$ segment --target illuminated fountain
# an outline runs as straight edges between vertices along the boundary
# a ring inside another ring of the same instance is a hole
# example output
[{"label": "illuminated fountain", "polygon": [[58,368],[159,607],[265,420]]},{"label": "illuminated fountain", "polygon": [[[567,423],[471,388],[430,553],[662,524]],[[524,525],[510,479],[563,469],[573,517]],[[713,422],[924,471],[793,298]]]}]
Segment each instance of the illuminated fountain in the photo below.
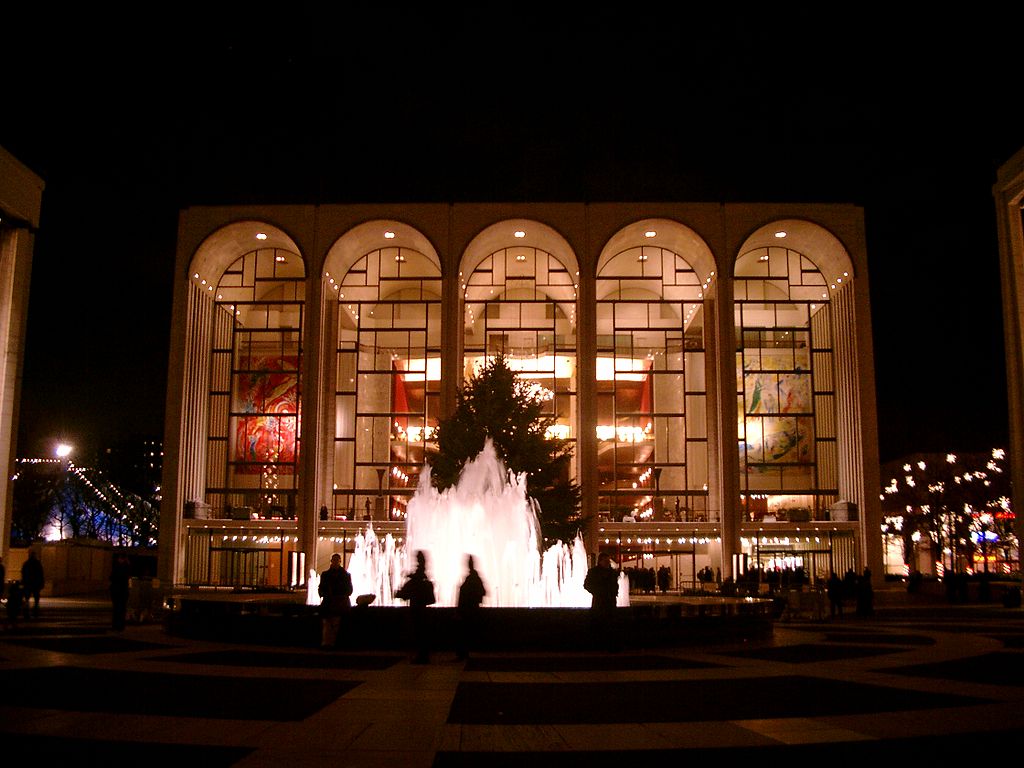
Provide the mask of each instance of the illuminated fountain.
[{"label": "illuminated fountain", "polygon": [[[438,607],[455,606],[460,585],[466,573],[466,556],[471,554],[488,592],[483,606],[496,607],[590,607],[591,595],[582,587],[589,563],[582,538],[578,535],[571,546],[560,541],[541,553],[541,537],[535,501],[526,495],[526,474],[507,473],[489,438],[480,454],[465,466],[456,485],[440,493],[430,484],[429,467],[421,474],[419,485],[408,506],[405,544],[399,545],[390,534],[380,540],[371,527],[356,537],[356,547],[348,567],[353,580],[353,595],[374,594],[376,605],[404,604],[393,596],[413,567],[416,550],[426,552],[428,573],[434,584]],[[618,605],[628,605],[628,581],[623,573],[619,581]],[[316,590],[318,575],[311,571],[307,603],[319,604]]]}]

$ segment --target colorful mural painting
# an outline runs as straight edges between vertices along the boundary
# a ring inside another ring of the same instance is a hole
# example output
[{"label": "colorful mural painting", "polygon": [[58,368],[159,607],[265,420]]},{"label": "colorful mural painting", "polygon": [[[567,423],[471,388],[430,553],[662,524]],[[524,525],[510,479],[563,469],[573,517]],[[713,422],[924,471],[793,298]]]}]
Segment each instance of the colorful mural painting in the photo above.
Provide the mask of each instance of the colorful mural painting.
[{"label": "colorful mural painting", "polygon": [[756,472],[758,468],[767,465],[807,463],[813,461],[814,430],[811,376],[797,365],[794,372],[794,349],[746,349],[744,353],[742,380],[744,389],[743,404],[744,422],[741,433],[741,463],[747,471]]},{"label": "colorful mural painting", "polygon": [[236,473],[261,473],[263,464],[275,464],[278,474],[292,474],[297,457],[299,426],[298,404],[299,400],[299,358],[295,356],[254,356],[241,359],[238,373],[234,409],[236,415],[234,457]]}]

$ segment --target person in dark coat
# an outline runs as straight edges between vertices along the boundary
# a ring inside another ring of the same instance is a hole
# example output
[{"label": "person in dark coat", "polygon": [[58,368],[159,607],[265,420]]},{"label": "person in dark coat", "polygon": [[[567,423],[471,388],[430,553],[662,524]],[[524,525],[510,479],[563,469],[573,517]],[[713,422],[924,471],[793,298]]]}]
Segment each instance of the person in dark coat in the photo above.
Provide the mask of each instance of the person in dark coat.
[{"label": "person in dark coat", "polygon": [[435,603],[434,585],[426,575],[426,557],[424,552],[416,551],[417,567],[394,596],[409,602],[413,638],[416,649],[413,664],[425,664],[429,662],[429,651],[431,643],[426,607]]},{"label": "person in dark coat", "polygon": [[475,642],[479,626],[481,603],[487,593],[482,580],[475,568],[473,555],[468,555],[467,560],[468,572],[459,589],[456,613],[457,623],[457,642],[456,655],[459,660],[468,660],[470,648]]},{"label": "person in dark coat", "polygon": [[24,595],[24,616],[29,619],[30,607],[31,602],[31,614],[34,618],[39,616],[39,608],[40,594],[45,582],[43,567],[36,554],[35,550],[30,550],[27,559],[21,569],[21,582]]},{"label": "person in dark coat", "polygon": [[9,586],[7,592],[6,617],[4,624],[4,628],[13,630],[17,627],[17,623],[22,610],[23,597],[23,593],[21,585],[19,581],[13,581]]},{"label": "person in dark coat", "polygon": [[830,603],[830,614],[832,618],[842,617],[843,611],[844,586],[842,581],[833,570],[827,582],[827,592]]},{"label": "person in dark coat", "polygon": [[857,584],[858,578],[856,573],[852,567],[849,567],[845,573],[843,578],[844,600],[854,600],[855,602],[857,591]]},{"label": "person in dark coat", "polygon": [[592,595],[591,618],[592,631],[606,642],[609,650],[618,650],[618,640],[614,623],[616,605],[619,587],[619,573],[611,567],[611,560],[609,554],[601,552],[598,558],[598,563],[589,569],[584,581],[584,588]]},{"label": "person in dark coat", "polygon": [[342,618],[351,609],[350,596],[353,591],[351,576],[341,564],[341,555],[336,553],[332,555],[329,568],[321,573],[318,591],[321,601],[320,613],[322,629],[321,648],[326,649],[335,648]]},{"label": "person in dark coat", "polygon": [[862,575],[858,579],[856,583],[856,613],[860,616],[869,616],[873,615],[873,587],[871,581],[872,574],[869,568],[865,568]]},{"label": "person in dark coat", "polygon": [[668,591],[670,580],[670,572],[667,566],[661,565],[657,572],[657,579],[658,587],[661,593],[664,594]]},{"label": "person in dark coat", "polygon": [[122,631],[125,627],[127,609],[129,597],[129,589],[131,573],[130,561],[125,553],[119,552],[113,558],[110,577],[110,592],[112,604],[112,628],[116,631]]}]

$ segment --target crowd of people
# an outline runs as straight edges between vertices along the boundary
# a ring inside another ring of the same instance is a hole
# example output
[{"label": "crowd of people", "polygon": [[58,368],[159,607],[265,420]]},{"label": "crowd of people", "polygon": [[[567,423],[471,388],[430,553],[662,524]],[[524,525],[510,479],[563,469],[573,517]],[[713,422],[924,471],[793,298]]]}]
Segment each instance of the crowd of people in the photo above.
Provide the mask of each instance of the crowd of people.
[{"label": "crowd of people", "polygon": [[852,601],[855,605],[856,616],[871,616],[874,611],[873,606],[874,592],[871,580],[872,575],[869,568],[865,568],[860,576],[850,567],[841,579],[835,572],[831,573],[826,585],[830,606],[830,616],[835,619],[844,616],[844,605]]}]

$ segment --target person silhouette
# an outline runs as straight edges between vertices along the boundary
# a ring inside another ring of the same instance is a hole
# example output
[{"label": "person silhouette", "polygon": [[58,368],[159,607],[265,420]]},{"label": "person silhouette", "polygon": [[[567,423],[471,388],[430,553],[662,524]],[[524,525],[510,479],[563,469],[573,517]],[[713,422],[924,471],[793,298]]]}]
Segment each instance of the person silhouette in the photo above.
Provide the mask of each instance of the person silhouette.
[{"label": "person silhouette", "polygon": [[409,601],[412,635],[416,650],[413,663],[418,664],[425,664],[429,662],[430,639],[426,608],[436,602],[433,584],[426,575],[426,557],[423,551],[416,551],[417,568],[395,594],[397,598]]},{"label": "person silhouette", "polygon": [[618,644],[614,622],[618,590],[618,572],[612,568],[610,556],[603,552],[599,555],[597,564],[589,569],[585,578],[584,587],[592,596],[591,613],[591,628],[598,639],[603,639],[610,650],[617,650]]},{"label": "person silhouette", "polygon": [[479,629],[480,607],[483,599],[487,593],[481,578],[474,566],[474,559],[472,555],[467,555],[467,562],[468,573],[460,586],[456,611],[457,626],[456,655],[459,660],[466,660],[469,656],[470,647],[475,644]]},{"label": "person silhouette", "polygon": [[350,609],[350,596],[353,591],[351,576],[341,564],[341,555],[336,553],[332,555],[329,568],[321,574],[318,593],[322,599],[320,612],[322,628],[321,648],[330,649],[336,646],[342,618]]},{"label": "person silhouette", "polygon": [[126,553],[118,551],[113,558],[110,576],[110,591],[112,606],[112,630],[121,631],[125,629],[127,609],[130,591],[131,567],[130,561]]},{"label": "person silhouette", "polygon": [[39,608],[40,594],[45,582],[43,567],[34,550],[29,549],[28,558],[22,566],[21,575],[21,582],[24,592],[24,616],[29,619],[31,601],[31,614],[34,618],[39,616]]}]

